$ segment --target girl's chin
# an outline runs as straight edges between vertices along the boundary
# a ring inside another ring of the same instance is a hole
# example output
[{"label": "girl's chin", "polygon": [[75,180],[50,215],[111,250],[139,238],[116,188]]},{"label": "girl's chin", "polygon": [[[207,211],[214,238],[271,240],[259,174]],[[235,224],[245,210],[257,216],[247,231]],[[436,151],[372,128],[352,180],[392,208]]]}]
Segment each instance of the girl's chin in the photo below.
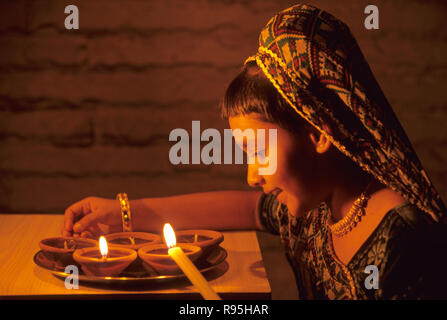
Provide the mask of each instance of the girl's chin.
[{"label": "girl's chin", "polygon": [[293,196],[283,191],[278,195],[277,199],[278,197],[279,202],[287,206],[288,210],[293,216],[298,217],[306,215],[309,210],[306,205],[294,196]]},{"label": "girl's chin", "polygon": [[303,215],[302,213],[301,215],[300,205],[299,201],[294,197],[288,197],[288,199],[287,206],[289,211],[293,216],[298,217]]},{"label": "girl's chin", "polygon": [[286,192],[282,191],[277,195],[277,197],[278,201],[283,204],[286,205],[287,205],[288,200],[288,196]]}]

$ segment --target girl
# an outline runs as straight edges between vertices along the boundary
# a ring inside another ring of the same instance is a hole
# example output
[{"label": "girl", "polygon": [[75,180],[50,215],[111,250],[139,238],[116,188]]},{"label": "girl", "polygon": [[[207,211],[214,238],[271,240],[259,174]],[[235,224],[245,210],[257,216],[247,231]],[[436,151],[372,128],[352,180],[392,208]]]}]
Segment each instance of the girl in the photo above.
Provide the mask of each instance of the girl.
[{"label": "girl", "polygon": [[[222,112],[233,130],[277,129],[277,142],[271,141],[266,150],[257,150],[256,156],[269,152],[275,142],[277,171],[270,175],[259,175],[260,160],[248,165],[247,180],[250,186],[263,190],[250,192],[234,191],[211,192],[162,198],[141,199],[130,201],[133,229],[159,232],[164,221],[171,221],[177,228],[246,229],[264,230],[280,235],[288,259],[295,273],[300,297],[304,299],[404,299],[443,297],[441,290],[446,278],[442,275],[445,237],[441,235],[446,208],[421,165],[405,133],[374,78],[356,42],[346,25],[327,13],[311,6],[297,5],[275,15],[261,31],[258,52],[247,60],[242,71],[229,85],[222,106]],[[120,204],[115,200],[88,197],[66,208],[62,235],[89,236],[121,230]],[[246,153],[248,141],[236,139]],[[377,270],[377,278],[368,278],[370,270]]]}]

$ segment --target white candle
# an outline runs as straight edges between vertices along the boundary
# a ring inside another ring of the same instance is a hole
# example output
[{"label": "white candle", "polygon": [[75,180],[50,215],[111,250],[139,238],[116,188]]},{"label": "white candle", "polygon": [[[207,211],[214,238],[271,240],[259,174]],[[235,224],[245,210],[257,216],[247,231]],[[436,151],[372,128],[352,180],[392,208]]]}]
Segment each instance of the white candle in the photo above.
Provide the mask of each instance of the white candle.
[{"label": "white candle", "polygon": [[170,224],[164,224],[164,235],[166,243],[169,247],[168,252],[169,256],[174,260],[179,267],[197,289],[205,300],[222,300],[217,294],[212,288],[207,281],[191,261],[185,254],[180,247],[175,247],[176,241],[174,232]]}]

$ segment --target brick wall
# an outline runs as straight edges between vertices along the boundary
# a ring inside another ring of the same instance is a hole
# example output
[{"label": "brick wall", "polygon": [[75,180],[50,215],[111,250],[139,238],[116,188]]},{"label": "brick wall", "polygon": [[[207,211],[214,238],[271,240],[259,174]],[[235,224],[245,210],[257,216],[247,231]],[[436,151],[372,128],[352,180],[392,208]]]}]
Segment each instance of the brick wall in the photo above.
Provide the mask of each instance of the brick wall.
[{"label": "brick wall", "polygon": [[[113,198],[119,192],[126,191],[131,198],[148,197],[220,189],[246,189],[244,166],[195,165],[174,167],[168,161],[168,134],[172,129],[181,127],[190,131],[191,120],[200,120],[202,128],[214,127],[222,130],[228,123],[219,119],[217,106],[229,82],[238,71],[245,58],[256,51],[258,32],[273,14],[291,5],[295,1],[165,0],[5,1],[0,1],[0,212],[44,212],[61,213],[68,204],[90,195]],[[343,20],[349,25],[429,174],[443,198],[447,200],[447,137],[445,128],[447,96],[444,79],[447,75],[447,29],[444,21],[447,7],[444,1],[401,0],[385,1],[306,1],[327,10]],[[365,5],[375,3],[380,9],[380,30],[366,30],[363,26]],[[80,12],[80,30],[64,30],[64,7],[69,4],[78,5]]]}]

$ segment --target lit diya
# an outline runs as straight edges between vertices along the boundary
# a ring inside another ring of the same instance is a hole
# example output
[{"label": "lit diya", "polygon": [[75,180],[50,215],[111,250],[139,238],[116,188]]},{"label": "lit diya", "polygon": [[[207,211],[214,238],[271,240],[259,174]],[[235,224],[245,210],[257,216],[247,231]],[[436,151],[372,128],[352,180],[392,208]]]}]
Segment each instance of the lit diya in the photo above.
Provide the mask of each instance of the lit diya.
[{"label": "lit diya", "polygon": [[176,239],[178,244],[190,244],[198,246],[202,249],[202,256],[201,258],[205,259],[224,239],[223,234],[219,232],[211,230],[184,230],[176,232]]},{"label": "lit diya", "polygon": [[108,242],[110,246],[114,246],[132,249],[137,250],[145,245],[162,243],[162,240],[160,236],[155,234],[142,232],[121,232],[119,233],[114,233],[106,235],[105,237]]},{"label": "lit diya", "polygon": [[97,247],[98,244],[96,240],[70,237],[53,237],[44,239],[39,242],[39,246],[43,253],[46,258],[53,263],[56,268],[63,269],[68,265],[72,265],[76,263],[73,259],[73,252],[77,249],[87,248],[92,247]]},{"label": "lit diya", "polygon": [[110,277],[117,276],[137,258],[137,252],[133,249],[118,247],[112,247],[108,248],[107,242],[104,236],[101,236],[99,242],[99,248],[88,248],[76,250],[74,251],[73,256],[74,260],[81,264],[83,270],[87,275],[94,276],[103,276]]},{"label": "lit diya", "polygon": [[[177,274],[181,273],[181,269],[169,255],[169,248],[164,243],[160,244],[147,245],[142,247],[138,250],[138,255],[140,259],[144,261],[143,265],[148,272],[153,272],[154,270],[161,275],[168,275]],[[179,244],[186,256],[192,261],[197,260],[200,256],[202,252],[201,248],[190,244]]]}]

